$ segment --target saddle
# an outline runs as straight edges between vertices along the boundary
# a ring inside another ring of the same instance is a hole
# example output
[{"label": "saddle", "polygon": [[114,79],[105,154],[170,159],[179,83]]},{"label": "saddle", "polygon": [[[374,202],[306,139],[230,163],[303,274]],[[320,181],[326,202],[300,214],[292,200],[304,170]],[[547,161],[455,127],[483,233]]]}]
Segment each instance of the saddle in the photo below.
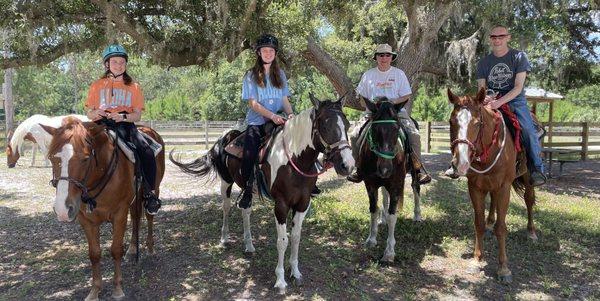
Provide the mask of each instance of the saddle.
[{"label": "saddle", "polygon": [[[134,145],[129,142],[122,139],[118,139],[117,142],[119,149],[124,153],[128,160],[135,164],[136,162],[135,154]],[[138,130],[140,133],[148,143],[153,152],[155,157],[162,151],[162,145],[155,140],[150,136],[143,132]],[[107,130],[109,136],[115,141],[117,133],[112,130]]]},{"label": "saddle", "polygon": [[[260,164],[264,163],[266,156],[269,152],[273,145],[274,139],[272,139],[277,133],[283,129],[282,125],[280,126],[276,125],[272,122],[267,122],[264,129],[265,131],[265,136],[262,138],[259,149],[258,162]],[[244,139],[245,139],[246,131],[244,130],[240,135],[235,138],[225,146],[225,152],[228,154],[240,159],[243,159]]]},{"label": "saddle", "polygon": [[[521,126],[518,120],[516,115],[508,105],[504,104],[500,109],[506,125],[515,143],[515,149],[517,152],[517,162],[516,164],[517,176],[521,176],[527,172],[527,155],[524,147],[521,141]],[[531,115],[538,139],[541,143],[546,133],[546,131],[541,124],[533,112],[529,111]]]}]

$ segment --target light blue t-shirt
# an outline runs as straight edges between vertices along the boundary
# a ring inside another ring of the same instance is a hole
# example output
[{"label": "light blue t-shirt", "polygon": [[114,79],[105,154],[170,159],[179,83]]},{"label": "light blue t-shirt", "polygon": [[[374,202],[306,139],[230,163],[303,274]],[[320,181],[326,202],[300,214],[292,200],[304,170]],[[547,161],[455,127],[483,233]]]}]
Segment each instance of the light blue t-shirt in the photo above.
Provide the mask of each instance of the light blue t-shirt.
[{"label": "light blue t-shirt", "polygon": [[[263,107],[272,112],[275,113],[283,109],[283,96],[290,96],[288,88],[287,79],[283,71],[280,69],[280,73],[283,84],[281,89],[274,87],[271,82],[269,76],[266,77],[266,83],[264,88],[259,86],[254,80],[252,72],[247,72],[244,78],[242,88],[242,100],[247,101],[253,99],[259,102]],[[269,120],[250,108],[249,108],[246,117],[247,125],[261,125],[267,122]]]}]

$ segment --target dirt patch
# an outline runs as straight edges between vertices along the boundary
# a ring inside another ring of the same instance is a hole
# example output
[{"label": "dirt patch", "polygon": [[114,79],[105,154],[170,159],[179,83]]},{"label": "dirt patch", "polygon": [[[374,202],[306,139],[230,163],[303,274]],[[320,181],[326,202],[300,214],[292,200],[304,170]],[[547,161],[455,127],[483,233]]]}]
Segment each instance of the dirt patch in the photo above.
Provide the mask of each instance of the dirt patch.
[{"label": "dirt patch", "polygon": [[[318,183],[325,192],[315,200],[303,228],[300,250],[300,269],[305,278],[303,287],[293,286],[286,267],[286,280],[290,286],[286,295],[281,296],[273,289],[277,256],[275,241],[276,234],[271,204],[267,202],[256,202],[252,216],[252,229],[257,252],[253,255],[244,254],[240,210],[232,209],[230,226],[231,244],[224,248],[218,247],[222,214],[217,182],[205,185],[181,173],[169,163],[162,189],[163,209],[156,218],[156,255],[150,256],[143,250],[140,263],[123,263],[124,287],[127,300],[182,299],[190,300],[251,299],[264,300],[293,299],[374,299],[387,300],[410,299],[588,299],[600,298],[600,265],[597,254],[600,249],[600,230],[598,225],[587,222],[588,216],[560,206],[564,203],[585,203],[584,211],[600,210],[598,181],[600,162],[596,161],[567,165],[561,178],[551,179],[540,191],[541,201],[536,216],[541,241],[534,245],[526,240],[524,208],[519,201],[511,203],[508,250],[514,277],[514,284],[503,286],[494,279],[497,263],[495,238],[486,239],[486,262],[480,272],[468,273],[472,247],[472,214],[464,180],[450,181],[438,176],[450,160],[447,155],[426,156],[426,165],[434,177],[434,182],[423,190],[423,223],[412,222],[410,192],[406,192],[405,207],[396,227],[396,261],[392,264],[379,263],[387,235],[385,227],[380,228],[378,247],[366,250],[362,244],[368,232],[368,204],[362,185],[348,183],[328,172]],[[88,292],[91,275],[86,243],[79,225],[58,223],[50,207],[54,191],[49,185],[50,168],[29,168],[21,165],[14,169],[0,168],[0,299],[17,300],[48,300],[84,299]],[[104,288],[100,297],[109,300],[112,287],[112,260],[108,251],[111,234],[109,225],[103,225],[101,232]]]}]

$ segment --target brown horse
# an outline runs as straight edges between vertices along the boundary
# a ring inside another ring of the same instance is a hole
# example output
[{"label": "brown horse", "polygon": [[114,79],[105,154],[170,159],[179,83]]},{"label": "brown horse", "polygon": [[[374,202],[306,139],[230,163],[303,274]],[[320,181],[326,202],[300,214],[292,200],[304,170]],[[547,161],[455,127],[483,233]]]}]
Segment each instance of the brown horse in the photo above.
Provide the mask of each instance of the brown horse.
[{"label": "brown horse", "polygon": [[[498,254],[499,266],[497,271],[500,282],[511,282],[512,274],[508,267],[508,261],[506,253],[506,239],[507,231],[505,220],[509,204],[511,185],[525,201],[528,214],[528,227],[529,237],[534,240],[538,239],[533,222],[532,210],[535,203],[535,193],[527,171],[522,175],[517,175],[516,169],[517,155],[513,138],[509,132],[500,113],[486,108],[484,103],[485,95],[485,89],[480,89],[476,96],[456,96],[448,88],[448,97],[454,107],[450,120],[450,134],[452,142],[453,161],[456,165],[459,175],[468,177],[468,188],[471,201],[474,209],[475,239],[474,257],[479,263],[483,258],[483,237],[486,229],[485,214],[485,195],[490,194],[491,199],[490,210],[487,222],[489,228],[492,224],[498,243]],[[498,215],[495,221],[494,211]],[[485,152],[489,156],[482,156]],[[490,160],[481,160],[486,157]]]},{"label": "brown horse", "polygon": [[[111,222],[113,238],[111,248],[111,254],[114,260],[114,288],[112,296],[116,298],[124,297],[122,286],[121,263],[123,255],[123,241],[127,223],[127,215],[130,210],[133,227],[128,254],[138,254],[139,227],[142,209],[141,190],[136,191],[134,166],[118,148],[108,133],[105,126],[90,122],[83,123],[76,118],[68,117],[63,121],[63,125],[57,129],[47,126],[42,127],[53,136],[48,153],[53,169],[53,184],[56,188],[54,209],[59,221],[72,222],[77,218],[85,233],[88,243],[89,255],[92,265],[92,288],[86,300],[97,300],[102,284],[100,265],[101,254],[99,230],[103,222]],[[147,247],[149,252],[153,253],[153,216],[146,214],[148,225]],[[164,149],[157,157],[157,186],[158,188],[164,173]],[[152,137],[164,147],[164,143],[159,135],[150,128],[141,127],[140,130]],[[82,201],[88,205],[81,206]]]},{"label": "brown horse", "polygon": [[[342,110],[343,102],[320,101],[311,96],[314,107],[307,109],[285,123],[283,130],[275,134],[272,148],[261,167],[270,193],[274,201],[274,211],[276,219],[278,260],[275,287],[284,293],[287,284],[284,278],[284,258],[288,243],[286,222],[289,211],[292,210],[291,253],[289,262],[291,266],[291,275],[297,282],[301,282],[302,276],[298,268],[298,252],[302,223],[310,204],[311,191],[316,183],[315,165],[319,153],[324,153],[327,159],[333,164],[338,175],[348,175],[354,167],[354,162],[348,142],[347,135],[349,124]],[[180,167],[184,172],[203,177],[216,170],[221,180],[221,191],[223,199],[223,223],[221,241],[224,245],[229,239],[228,213],[231,207],[231,189],[234,182],[240,187],[246,186],[240,174],[242,160],[225,152],[224,147],[236,137],[240,135],[240,131],[231,131],[219,139],[207,154],[190,163],[181,163],[174,160],[171,153],[170,158],[172,162]],[[250,227],[251,207],[242,210],[246,252],[254,252]]]}]

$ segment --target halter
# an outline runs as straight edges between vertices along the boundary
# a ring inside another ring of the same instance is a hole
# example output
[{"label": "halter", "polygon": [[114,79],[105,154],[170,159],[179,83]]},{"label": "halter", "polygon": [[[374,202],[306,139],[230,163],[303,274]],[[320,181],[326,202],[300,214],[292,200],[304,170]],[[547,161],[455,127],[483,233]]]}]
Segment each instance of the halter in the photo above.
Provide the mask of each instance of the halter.
[{"label": "halter", "polygon": [[[332,144],[327,143],[323,138],[321,134],[318,129],[318,120],[316,117],[314,124],[313,122],[311,136],[313,140],[316,135],[324,149],[324,150],[319,152],[324,154],[327,159],[334,150],[339,153],[344,149],[350,148],[350,146],[347,139],[342,138],[338,141]],[[298,166],[294,163],[288,150],[284,139],[285,125],[282,130],[282,144],[286,155],[290,163],[296,172],[306,177],[316,177],[324,173],[333,166],[330,162],[326,162],[326,163],[322,171],[315,173],[306,173],[300,170]],[[331,111],[338,112],[342,114],[344,113],[341,110],[331,109],[325,109]]]},{"label": "halter", "polygon": [[[49,182],[55,189],[59,181],[64,180],[74,184],[78,188],[82,191],[81,200],[83,203],[88,204],[87,213],[91,213],[97,205],[96,199],[104,189],[115,171],[118,164],[118,144],[117,146],[118,134],[114,141],[114,149],[109,164],[108,171],[103,176],[98,183],[97,183],[92,187],[88,189],[85,183],[87,183],[92,167],[91,160],[88,164],[83,180],[79,181],[70,177],[60,177],[56,178],[54,174],[54,168],[53,171],[53,179]],[[96,153],[89,141],[86,141],[89,146],[92,147],[92,155],[96,164],[96,168],[98,165]],[[89,192],[99,188],[99,191],[94,196],[90,196]]]},{"label": "halter", "polygon": [[[369,127],[367,134],[367,138],[369,145],[370,150],[377,155],[382,158],[390,160],[395,158],[396,156],[400,151],[397,147],[394,152],[379,151],[377,150],[378,146],[376,142],[374,140],[372,136],[372,127]],[[399,121],[392,119],[387,119],[385,120],[376,120],[371,122],[371,124],[395,124]]]},{"label": "halter", "polygon": [[[492,140],[489,145],[485,146],[484,147],[482,137],[484,124],[483,120],[480,122],[477,137],[474,143],[465,138],[466,139],[454,139],[451,144],[451,148],[453,152],[456,145],[461,144],[459,143],[467,144],[471,151],[470,162],[474,159],[478,162],[485,163],[489,154],[489,151],[494,144],[497,143],[497,139],[499,132],[499,123],[496,119],[501,119],[502,122],[503,138],[500,148],[494,160],[490,166],[483,170],[479,170],[469,165],[470,170],[480,174],[486,173],[494,167],[498,160],[504,149],[506,138],[506,127],[504,119],[499,111],[494,111],[495,128],[492,136]],[[476,155],[476,148],[475,146],[478,142],[482,148],[482,152],[480,155]],[[482,116],[482,108],[480,105],[479,110],[479,116]],[[459,108],[467,109],[466,105]]]}]

